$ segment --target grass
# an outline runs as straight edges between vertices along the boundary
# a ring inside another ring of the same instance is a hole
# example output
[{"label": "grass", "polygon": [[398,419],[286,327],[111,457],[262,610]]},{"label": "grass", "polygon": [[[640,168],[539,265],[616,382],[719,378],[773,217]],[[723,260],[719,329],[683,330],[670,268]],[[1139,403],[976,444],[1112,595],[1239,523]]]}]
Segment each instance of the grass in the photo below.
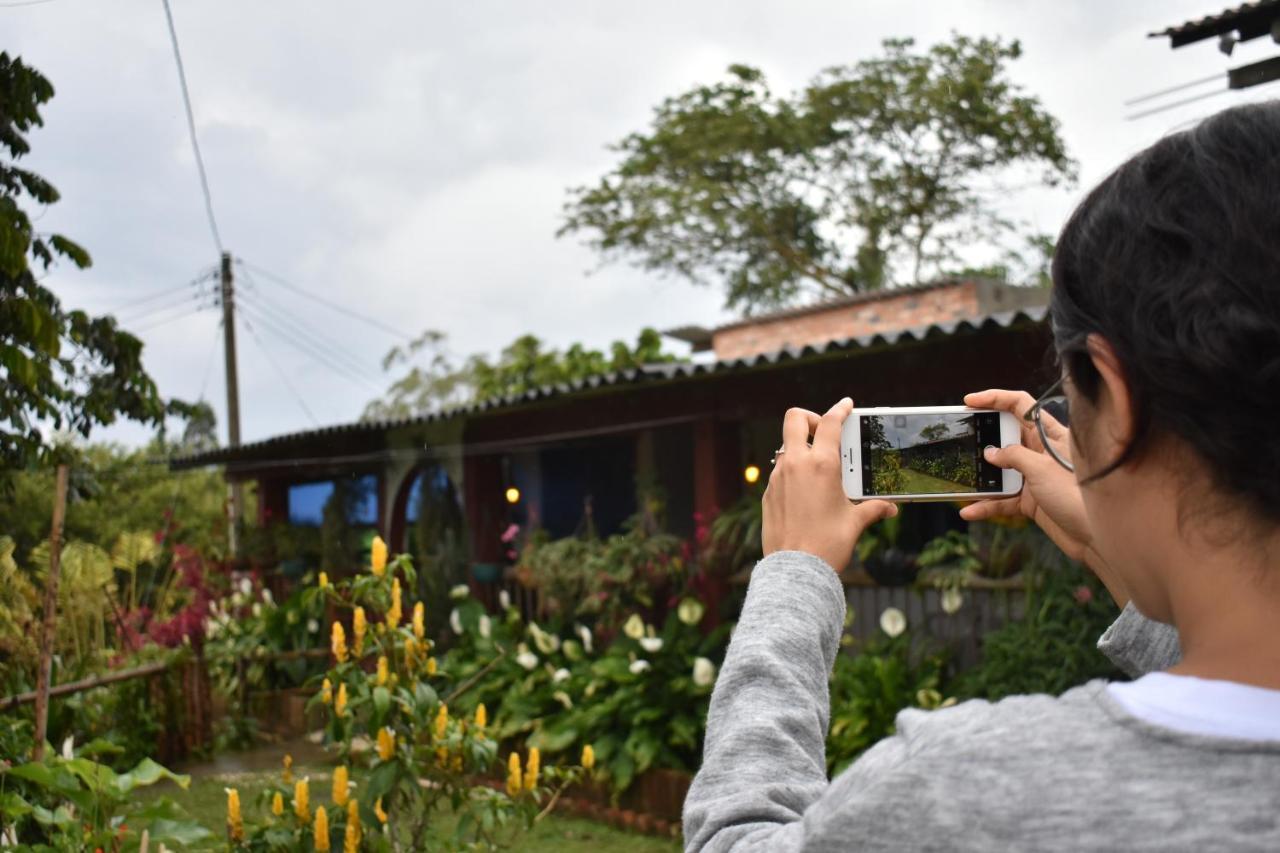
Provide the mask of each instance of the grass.
[{"label": "grass", "polygon": [[975,489],[951,481],[943,480],[913,469],[903,468],[900,473],[903,479],[903,494],[939,494],[962,493],[975,491]]},{"label": "grass", "polygon": [[[246,821],[255,821],[267,816],[267,806],[259,802],[259,793],[279,778],[278,771],[273,769],[220,773],[193,778],[190,787],[185,791],[172,785],[156,786],[155,794],[168,796],[187,810],[193,818],[217,834],[215,841],[199,850],[226,850],[221,831],[225,825],[226,787],[236,787],[240,792]],[[671,853],[681,848],[677,841],[659,839],[621,831],[593,821],[558,816],[553,814],[542,821],[531,831],[516,838],[515,848],[532,853],[587,853],[591,851],[615,851],[619,853]],[[297,776],[310,776],[313,803],[325,804],[332,777],[330,768],[321,766],[294,766]]]}]

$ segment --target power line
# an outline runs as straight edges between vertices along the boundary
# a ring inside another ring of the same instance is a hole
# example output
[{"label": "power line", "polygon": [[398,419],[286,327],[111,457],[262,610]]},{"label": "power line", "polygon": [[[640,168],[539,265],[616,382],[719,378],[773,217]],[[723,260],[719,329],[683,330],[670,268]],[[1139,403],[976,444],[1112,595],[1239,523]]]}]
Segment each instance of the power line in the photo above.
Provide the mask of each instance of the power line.
[{"label": "power line", "polygon": [[1163,112],[1233,91],[1227,87],[1223,89],[1214,91],[1194,96],[1140,112],[1127,116],[1127,120],[1134,120]]},{"label": "power line", "polygon": [[193,316],[207,309],[208,306],[197,305],[193,306],[176,306],[179,310],[175,313],[153,319],[153,321],[138,327],[125,330],[132,334],[138,335],[178,320]]},{"label": "power line", "polygon": [[215,218],[207,176],[198,141],[191,102],[174,22],[170,7],[169,0],[162,0],[175,59],[187,121],[190,138],[199,175],[208,221],[217,250],[221,254],[224,250]]},{"label": "power line", "polygon": [[1222,71],[1213,75],[1173,86],[1125,101],[1123,105],[1127,107],[1132,106],[1166,95],[1171,94],[1211,82],[1222,80],[1225,75]]},{"label": "power line", "polygon": [[207,274],[177,286],[164,288],[104,309],[113,313],[125,311],[131,308],[142,305],[162,297],[182,291],[207,279]]},{"label": "power line", "polygon": [[302,341],[309,347],[323,355],[327,360],[340,366],[350,375],[358,377],[364,382],[378,384],[371,374],[358,361],[344,358],[345,351],[326,335],[317,333],[292,321],[287,315],[281,315],[261,304],[255,299],[241,299],[241,304],[254,309],[258,315],[294,338]]},{"label": "power line", "polygon": [[220,335],[218,333],[222,326],[222,321],[220,317],[215,328],[215,333],[212,346],[210,348],[205,367],[199,394],[197,398],[198,401],[204,401],[214,362],[214,356],[217,354]]},{"label": "power line", "polygon": [[379,320],[314,294],[284,279],[276,274],[237,257],[237,263],[303,296],[351,318],[359,320],[405,340],[413,340],[412,336]]},{"label": "power line", "polygon": [[319,422],[279,365],[267,350],[249,319],[242,314],[242,318],[246,328],[264,356],[280,378],[283,383],[315,427],[319,427]]},{"label": "power line", "polygon": [[318,333],[296,313],[278,304],[268,297],[263,289],[259,288],[247,269],[241,269],[250,288],[241,291],[241,296],[251,297],[259,310],[269,314],[274,319],[309,340],[316,338],[325,341],[326,351],[335,356],[340,356],[346,365],[353,368],[356,372],[366,376],[378,376],[377,372],[368,373],[369,367],[363,358],[346,347],[335,335]]},{"label": "power line", "polygon": [[118,322],[123,325],[131,325],[142,321],[162,312],[176,308],[190,305],[195,302],[199,308],[214,307],[208,304],[200,302],[201,298],[208,295],[196,292],[179,299],[148,307],[122,318],[118,318]]},{"label": "power line", "polygon": [[0,8],[15,8],[19,7],[41,5],[52,2],[54,0],[16,0],[16,2],[10,2],[0,3]]},{"label": "power line", "polygon": [[304,338],[300,339],[276,324],[254,306],[242,301],[240,306],[261,325],[313,361],[331,370],[352,382],[365,387],[369,380],[354,373],[350,369],[332,360],[324,350]]}]

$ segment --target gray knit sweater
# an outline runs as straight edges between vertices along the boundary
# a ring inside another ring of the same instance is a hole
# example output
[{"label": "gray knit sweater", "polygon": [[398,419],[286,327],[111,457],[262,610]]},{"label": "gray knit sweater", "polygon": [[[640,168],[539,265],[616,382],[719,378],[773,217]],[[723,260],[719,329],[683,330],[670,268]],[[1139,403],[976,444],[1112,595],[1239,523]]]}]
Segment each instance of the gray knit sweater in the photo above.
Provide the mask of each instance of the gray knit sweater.
[{"label": "gray knit sweater", "polygon": [[[703,763],[683,807],[687,851],[1040,850],[1280,850],[1280,744],[1193,735],[1153,726],[1130,715],[1108,695],[1104,681],[1094,681],[1055,696],[1017,696],[994,703],[974,700],[940,711],[905,710],[897,717],[896,734],[880,742],[832,782],[825,774],[824,742],[829,720],[828,678],[838,650],[845,608],[844,592],[834,572],[817,557],[782,551],[759,562],[710,704]],[[1132,676],[1171,666],[1180,656],[1174,629],[1144,619],[1130,606],[1102,638],[1099,647]]]}]

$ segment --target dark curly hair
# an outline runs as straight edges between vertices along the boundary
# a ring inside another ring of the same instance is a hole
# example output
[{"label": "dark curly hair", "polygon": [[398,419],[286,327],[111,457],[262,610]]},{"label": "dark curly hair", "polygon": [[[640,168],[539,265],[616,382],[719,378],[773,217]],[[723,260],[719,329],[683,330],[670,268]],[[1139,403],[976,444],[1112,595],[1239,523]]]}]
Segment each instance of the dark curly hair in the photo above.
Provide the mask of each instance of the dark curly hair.
[{"label": "dark curly hair", "polygon": [[1241,499],[1263,520],[1280,520],[1280,252],[1280,100],[1229,108],[1184,132],[1168,136],[1126,162],[1094,189],[1074,212],[1059,237],[1052,268],[1053,292],[1050,313],[1057,353],[1078,393],[1096,401],[1101,379],[1083,346],[1087,335],[1097,333],[1114,348],[1131,394],[1135,421],[1131,442],[1117,459],[1096,476],[1102,476],[1131,461],[1158,436],[1174,436],[1191,448],[1205,463],[1220,494]]}]

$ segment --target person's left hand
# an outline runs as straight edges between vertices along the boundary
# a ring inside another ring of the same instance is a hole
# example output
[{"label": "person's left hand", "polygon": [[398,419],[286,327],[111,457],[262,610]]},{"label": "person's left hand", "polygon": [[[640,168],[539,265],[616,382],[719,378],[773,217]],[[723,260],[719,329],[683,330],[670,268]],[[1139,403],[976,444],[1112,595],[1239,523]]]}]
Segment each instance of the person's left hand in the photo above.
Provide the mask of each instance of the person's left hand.
[{"label": "person's left hand", "polygon": [[795,550],[812,554],[822,559],[836,571],[841,571],[850,561],[858,539],[869,524],[897,514],[897,506],[886,501],[873,499],[854,505],[844,493],[841,479],[840,440],[842,426],[853,407],[852,399],[844,398],[822,416],[800,408],[789,409],[784,419],[782,452],[777,456],[763,499],[762,545],[765,556],[777,551]]}]

